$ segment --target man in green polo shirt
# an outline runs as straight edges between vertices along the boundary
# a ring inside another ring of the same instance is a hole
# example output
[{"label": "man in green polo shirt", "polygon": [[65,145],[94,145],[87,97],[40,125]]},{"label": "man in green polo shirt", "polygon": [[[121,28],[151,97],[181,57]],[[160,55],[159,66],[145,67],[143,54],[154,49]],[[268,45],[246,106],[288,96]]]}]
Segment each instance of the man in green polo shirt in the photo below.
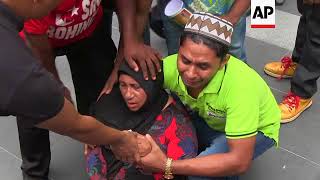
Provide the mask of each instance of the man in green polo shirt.
[{"label": "man in green polo shirt", "polygon": [[140,166],[146,169],[159,172],[164,172],[166,178],[170,178],[172,174],[190,175],[189,179],[216,179],[213,177],[224,177],[230,179],[239,179],[238,175],[247,171],[253,159],[262,154],[278,142],[280,123],[280,112],[275,99],[268,86],[258,74],[244,63],[234,57],[227,54],[230,46],[231,36],[233,29],[231,23],[212,15],[203,13],[195,13],[190,19],[180,40],[180,46],[179,53],[168,57],[163,60],[163,69],[165,82],[164,86],[176,94],[184,105],[197,117],[192,119],[197,130],[199,143],[201,151],[198,157],[186,160],[173,160],[164,155],[154,142],[151,137],[147,136],[152,145],[152,151],[142,159]]}]

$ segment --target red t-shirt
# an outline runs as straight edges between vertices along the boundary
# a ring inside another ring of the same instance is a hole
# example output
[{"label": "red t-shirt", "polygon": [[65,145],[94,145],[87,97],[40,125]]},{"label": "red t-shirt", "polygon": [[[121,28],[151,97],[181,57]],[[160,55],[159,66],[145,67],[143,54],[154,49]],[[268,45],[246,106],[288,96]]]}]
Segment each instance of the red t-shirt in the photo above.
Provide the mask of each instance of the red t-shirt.
[{"label": "red t-shirt", "polygon": [[[55,47],[62,47],[87,37],[92,34],[95,29],[100,22],[102,18],[103,12],[101,4],[101,0],[63,0],[58,7],[49,13],[49,15],[44,17],[40,19],[35,19],[29,20],[24,23],[24,29],[27,33],[39,35],[47,33],[52,46]],[[24,38],[23,33],[19,34]]]}]

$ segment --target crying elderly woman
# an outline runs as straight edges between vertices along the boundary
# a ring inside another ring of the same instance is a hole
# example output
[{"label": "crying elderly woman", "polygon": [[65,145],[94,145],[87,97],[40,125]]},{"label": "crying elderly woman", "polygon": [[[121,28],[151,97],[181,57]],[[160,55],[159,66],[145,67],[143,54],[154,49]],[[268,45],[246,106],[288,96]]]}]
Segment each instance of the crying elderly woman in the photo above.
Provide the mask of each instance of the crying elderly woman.
[{"label": "crying elderly woman", "polygon": [[[166,155],[173,159],[183,159],[195,157],[197,154],[197,142],[195,130],[187,113],[182,106],[175,102],[162,87],[163,83],[163,74],[159,73],[155,81],[148,81],[144,80],[142,73],[133,71],[126,63],[121,65],[118,74],[119,84],[114,87],[110,94],[102,96],[93,107],[93,115],[104,124],[122,130],[126,130],[130,129],[141,134],[139,137],[139,146],[148,147],[148,140],[141,135],[149,134],[155,141]],[[149,174],[141,171],[137,168],[129,165],[116,159],[111,150],[105,146],[91,147],[87,149],[86,159],[87,165],[87,172],[91,180],[103,180],[107,179],[128,180],[144,180],[163,179],[163,174]],[[149,152],[140,152],[142,157]],[[174,178],[183,179],[184,177],[176,177]]]}]

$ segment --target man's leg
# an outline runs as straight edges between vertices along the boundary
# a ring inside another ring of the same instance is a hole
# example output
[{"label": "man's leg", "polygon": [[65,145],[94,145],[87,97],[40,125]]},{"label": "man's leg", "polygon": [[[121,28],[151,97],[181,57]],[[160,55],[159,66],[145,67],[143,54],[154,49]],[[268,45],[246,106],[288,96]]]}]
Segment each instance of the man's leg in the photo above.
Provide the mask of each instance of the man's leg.
[{"label": "man's leg", "polygon": [[19,137],[20,147],[22,159],[22,164],[21,168],[23,172],[23,180],[47,180],[48,178],[49,169],[51,157],[50,145],[49,136],[49,130],[40,129],[35,127],[31,128],[27,128],[23,127],[19,122],[23,122],[23,118],[22,120],[21,117],[17,117],[18,121],[17,122]]},{"label": "man's leg", "polygon": [[163,0],[157,0],[157,5],[155,6],[151,9],[150,18],[150,27],[159,37],[164,38],[165,38],[163,30],[163,24],[161,18],[162,10],[164,9],[160,9],[158,4],[162,3]]},{"label": "man's leg", "polygon": [[163,23],[164,33],[164,35],[166,39],[167,48],[168,52],[168,55],[171,55],[177,53],[179,49],[179,40],[184,28],[184,27],[179,25],[176,23],[171,19],[164,14],[164,11],[165,7],[169,1],[167,0],[160,0],[158,5],[157,3],[157,5],[160,10],[161,14],[161,19]]},{"label": "man's leg", "polygon": [[112,25],[113,11],[108,9],[104,9],[103,14],[103,25],[104,31],[106,35],[107,36],[111,37],[112,33]]},{"label": "man's leg", "polygon": [[294,49],[292,55],[292,60],[295,62],[299,62],[301,54],[302,54],[302,49],[303,49],[306,37],[306,18],[303,12],[303,6],[302,1],[298,0],[297,3],[299,13],[303,15],[300,18],[298,27],[297,32]]},{"label": "man's leg", "polygon": [[[281,123],[286,123],[294,121],[299,115],[312,105],[311,97],[316,93],[317,89],[317,80],[320,76],[320,31],[318,30],[320,27],[320,4],[316,4],[312,5],[302,4],[302,0],[298,0],[298,5],[303,6],[298,8],[303,11],[302,14],[305,18],[305,22],[304,26],[305,36],[303,47],[301,50],[300,59],[297,64],[295,72],[291,81],[291,91],[280,104],[279,107],[281,110]],[[299,28],[303,26],[299,26]]]},{"label": "man's leg", "polygon": [[67,55],[70,66],[71,72],[76,94],[77,103],[78,111],[83,114],[89,114],[90,105],[96,101],[105,83],[113,68],[113,62],[115,58],[116,54],[116,48],[111,38],[112,37],[107,37],[100,25],[95,31],[93,35],[86,39],[70,47],[70,50]]},{"label": "man's leg", "polygon": [[115,10],[115,6],[114,1],[101,1],[101,2],[103,9],[103,16],[102,25],[104,29],[103,31],[107,34],[106,35],[111,37],[112,33],[112,25],[113,13]]},{"label": "man's leg", "polygon": [[239,21],[236,25],[232,36],[231,45],[229,52],[231,54],[244,62],[247,62],[246,50],[244,40],[245,40],[246,28],[246,16],[242,16]]},{"label": "man's leg", "polygon": [[319,32],[320,24],[320,4],[315,5],[303,5],[304,11],[304,15],[306,19],[305,27],[306,35],[305,41],[299,63],[298,63],[296,71],[291,82],[291,91],[295,94],[304,99],[310,98],[316,93],[317,89],[317,80],[320,75],[320,30]]},{"label": "man's leg", "polygon": [[304,47],[306,36],[306,18],[304,14],[304,9],[302,0],[297,0],[298,11],[303,15],[300,18],[299,24],[298,26],[295,44],[293,52],[291,57],[287,56],[282,57],[281,61],[271,62],[265,65],[264,69],[265,73],[273,77],[280,78],[292,78],[297,66],[297,63],[299,63],[301,56],[303,47]]},{"label": "man's leg", "polygon": [[[197,134],[199,141],[204,142],[206,144],[211,139],[212,139],[210,143],[206,148],[205,150],[201,152],[198,156],[203,156],[221,153],[225,153],[229,151],[228,142],[227,144],[227,139],[224,133],[218,132],[213,130],[209,130],[210,127],[201,119],[193,119],[193,121],[195,121],[194,125],[197,131]],[[267,137],[263,134],[263,133],[259,132],[256,136],[256,141],[253,160],[254,159],[258,157],[275,144],[274,140]],[[217,177],[219,178],[211,177],[197,177],[191,176],[193,177],[189,177],[189,180],[238,180],[239,178],[238,176],[226,177]]]},{"label": "man's leg", "polygon": [[202,152],[203,151],[209,146],[211,145],[212,141],[216,138],[221,135],[221,133],[213,130],[208,125],[196,112],[191,112],[189,113],[192,120],[192,122],[196,130],[198,141],[198,153]]}]

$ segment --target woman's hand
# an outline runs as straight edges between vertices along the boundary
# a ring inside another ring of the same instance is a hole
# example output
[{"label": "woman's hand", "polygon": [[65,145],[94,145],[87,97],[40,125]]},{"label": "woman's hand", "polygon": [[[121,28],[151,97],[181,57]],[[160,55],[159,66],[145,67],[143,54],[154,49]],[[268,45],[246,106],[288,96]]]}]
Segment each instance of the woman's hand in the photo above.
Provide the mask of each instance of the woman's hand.
[{"label": "woman's hand", "polygon": [[98,99],[104,94],[109,94],[112,90],[114,85],[118,80],[118,70],[115,68],[114,68],[108,79],[105,84],[104,87],[101,92],[98,98]]},{"label": "woman's hand", "polygon": [[97,147],[95,146],[97,145],[94,145],[84,144],[84,155],[87,156],[90,152],[92,150]]},{"label": "woman's hand", "polygon": [[146,137],[149,142],[150,142],[152,149],[150,153],[143,157],[141,157],[141,163],[137,163],[139,164],[137,165],[143,169],[143,171],[149,172],[147,171],[158,172],[164,172],[165,166],[167,159],[167,157],[162,151],[156,143],[152,138],[151,136],[147,134]]},{"label": "woman's hand", "polygon": [[143,157],[150,153],[152,149],[152,148],[150,143],[146,137],[139,134],[137,137],[138,143],[139,153],[141,157]]}]

